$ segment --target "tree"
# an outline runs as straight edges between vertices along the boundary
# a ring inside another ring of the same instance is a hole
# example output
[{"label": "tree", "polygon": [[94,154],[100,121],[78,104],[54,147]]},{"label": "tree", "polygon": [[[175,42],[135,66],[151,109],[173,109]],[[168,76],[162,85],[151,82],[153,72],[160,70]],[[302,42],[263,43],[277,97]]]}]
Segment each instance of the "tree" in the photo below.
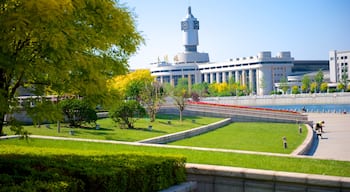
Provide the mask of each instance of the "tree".
[{"label": "tree", "polygon": [[151,84],[155,80],[153,76],[151,76],[151,74],[149,70],[140,69],[129,73],[125,75],[118,75],[108,82],[110,89],[114,90],[118,90],[122,96],[123,97],[130,99],[134,99],[139,100],[140,95],[145,86]]},{"label": "tree", "polygon": [[147,112],[150,119],[150,122],[154,122],[156,117],[156,114],[159,110],[162,102],[163,102],[165,95],[163,88],[158,82],[153,82],[151,83],[145,84],[145,85],[141,93],[140,94],[140,101],[146,109]]},{"label": "tree", "polygon": [[197,83],[192,86],[192,93],[196,93],[199,95],[197,96],[203,97],[208,95],[209,83],[205,82],[201,83]]},{"label": "tree", "polygon": [[167,93],[174,101],[174,104],[179,111],[180,120],[182,123],[183,117],[183,112],[185,108],[186,104],[185,98],[188,96],[188,82],[187,78],[181,78],[178,80],[178,84],[174,87],[173,87],[170,85],[165,86]]},{"label": "tree", "polygon": [[293,86],[292,87],[292,94],[299,94],[299,87],[295,85]]},{"label": "tree", "polygon": [[96,124],[97,119],[97,115],[96,112],[93,107],[92,107],[86,102],[80,99],[66,99],[61,102],[60,105],[64,114],[67,118],[70,124],[69,126],[72,127],[78,127],[82,126],[83,123],[92,123]]},{"label": "tree", "polygon": [[129,129],[134,128],[134,124],[139,118],[143,117],[146,113],[145,109],[136,101],[134,100],[128,100],[126,101],[120,101],[116,103],[114,107],[110,110],[110,116],[115,122],[119,123],[120,127],[121,128],[125,128],[125,124]]},{"label": "tree", "polygon": [[317,83],[316,82],[312,82],[310,86],[310,89],[311,93],[316,93],[317,89]]},{"label": "tree", "polygon": [[320,91],[323,92],[327,92],[328,87],[328,83],[324,82],[322,83],[321,83],[320,87]]},{"label": "tree", "polygon": [[283,94],[286,94],[289,88],[288,81],[286,77],[284,77],[280,79],[280,87],[283,91]]},{"label": "tree", "polygon": [[96,103],[102,103],[104,99],[109,98],[106,81],[115,75],[125,73],[127,69],[127,61],[130,56],[137,51],[137,47],[144,41],[135,27],[134,15],[126,8],[112,0],[97,1],[83,0],[62,1],[50,0],[2,0],[0,4],[0,111],[0,133],[2,133],[4,115],[10,113],[15,103],[16,91],[21,87],[29,88],[36,95],[44,95],[48,88],[52,91],[68,93],[83,96],[88,101]]},{"label": "tree", "polygon": [[[62,120],[63,118],[61,108],[57,107],[55,103],[52,102],[52,101],[42,97],[33,97],[25,102],[23,106],[25,107],[28,116],[32,118],[33,122],[33,124],[39,127],[44,121],[53,122],[57,120]],[[34,102],[34,105],[29,104]]]},{"label": "tree", "polygon": [[317,86],[316,90],[320,90],[320,87],[324,79],[324,75],[321,69],[317,72],[317,73],[315,77],[315,81]]},{"label": "tree", "polygon": [[310,83],[311,82],[309,77],[306,75],[304,75],[302,79],[302,84],[301,89],[303,93],[305,93],[309,91]]},{"label": "tree", "polygon": [[339,90],[346,91],[347,85],[349,80],[348,79],[348,71],[346,66],[344,65],[343,65],[341,70],[341,74],[340,83],[339,81],[340,85],[338,87]]}]

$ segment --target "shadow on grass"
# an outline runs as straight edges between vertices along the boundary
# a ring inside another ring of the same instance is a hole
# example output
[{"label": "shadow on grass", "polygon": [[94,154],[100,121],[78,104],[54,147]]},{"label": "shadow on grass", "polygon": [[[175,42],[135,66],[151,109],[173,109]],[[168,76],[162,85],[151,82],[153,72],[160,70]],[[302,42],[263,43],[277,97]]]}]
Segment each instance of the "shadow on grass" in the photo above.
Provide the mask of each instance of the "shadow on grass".
[{"label": "shadow on grass", "polygon": [[162,133],[168,133],[165,131],[157,130],[152,128],[152,130],[151,130],[147,128],[133,128],[131,129],[126,129],[129,130],[140,131],[147,132]]}]

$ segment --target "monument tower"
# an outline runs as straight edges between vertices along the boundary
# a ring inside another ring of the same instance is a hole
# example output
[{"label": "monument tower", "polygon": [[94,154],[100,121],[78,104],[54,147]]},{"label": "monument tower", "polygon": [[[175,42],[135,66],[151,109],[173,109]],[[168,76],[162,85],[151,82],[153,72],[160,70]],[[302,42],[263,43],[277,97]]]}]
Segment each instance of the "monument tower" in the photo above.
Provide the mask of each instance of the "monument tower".
[{"label": "monument tower", "polygon": [[208,53],[201,53],[197,52],[197,47],[199,44],[198,32],[199,30],[199,21],[192,14],[191,8],[189,5],[186,17],[181,21],[182,39],[183,44],[185,48],[185,52],[181,53],[179,53],[175,56],[175,60],[176,64],[191,63],[205,63],[209,62],[209,57]]}]

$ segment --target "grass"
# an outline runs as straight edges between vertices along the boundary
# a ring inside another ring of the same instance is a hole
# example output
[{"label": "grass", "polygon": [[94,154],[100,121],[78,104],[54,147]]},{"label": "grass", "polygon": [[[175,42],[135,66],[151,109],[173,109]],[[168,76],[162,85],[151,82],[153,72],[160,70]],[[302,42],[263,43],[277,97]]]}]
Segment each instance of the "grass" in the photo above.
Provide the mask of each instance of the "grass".
[{"label": "grass", "polygon": [[[120,129],[117,124],[113,122],[110,118],[101,119],[96,122],[100,125],[100,129],[95,129],[95,127],[89,128],[70,128],[66,125],[62,124],[60,133],[58,133],[56,124],[50,124],[50,127],[48,128],[44,125],[40,126],[40,128],[33,126],[23,126],[30,134],[37,135],[69,137],[92,139],[110,140],[125,141],[137,141],[150,138],[181,131],[205,125],[216,122],[223,118],[216,118],[195,116],[185,117],[183,122],[178,121],[179,117],[175,115],[158,115],[156,121],[151,123],[148,118],[139,119],[135,124],[135,129]],[[12,132],[6,126],[3,131],[8,134]],[[152,131],[148,130],[148,125],[152,125]],[[74,135],[70,135],[70,130],[74,130]],[[191,123],[194,118],[195,123]],[[168,121],[171,121],[171,124],[168,124]]]},{"label": "grass", "polygon": [[323,160],[307,158],[279,157],[275,156],[257,155],[233,153],[215,152],[201,151],[185,149],[177,149],[153,147],[112,144],[92,143],[86,142],[53,140],[35,139],[24,140],[12,139],[0,141],[0,154],[11,153],[21,154],[25,153],[58,154],[70,154],[93,155],[110,155],[118,153],[137,152],[153,155],[178,155],[187,157],[187,163],[193,163],[219,165],[270,170],[316,174],[350,177],[350,161]]},{"label": "grass", "polygon": [[[290,153],[298,147],[304,140],[307,134],[307,130],[304,125],[302,134],[299,134],[299,128],[297,124],[274,123],[267,123],[261,122],[257,123],[249,122],[236,122],[223,127],[211,132],[194,137],[174,142],[170,145],[194,146],[196,147],[217,148],[254,151],[280,153]],[[285,135],[287,139],[288,148],[284,150],[282,139]]]}]

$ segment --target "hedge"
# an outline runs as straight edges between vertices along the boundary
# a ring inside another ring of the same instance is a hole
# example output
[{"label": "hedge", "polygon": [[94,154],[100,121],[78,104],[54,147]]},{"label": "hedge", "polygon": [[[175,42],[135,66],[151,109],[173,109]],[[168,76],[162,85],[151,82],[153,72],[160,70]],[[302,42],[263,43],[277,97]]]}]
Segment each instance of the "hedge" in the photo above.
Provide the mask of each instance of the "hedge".
[{"label": "hedge", "polygon": [[0,154],[0,191],[158,191],[179,183],[185,181],[185,157],[169,157],[134,154],[123,154],[100,156],[62,155],[5,154]]}]

